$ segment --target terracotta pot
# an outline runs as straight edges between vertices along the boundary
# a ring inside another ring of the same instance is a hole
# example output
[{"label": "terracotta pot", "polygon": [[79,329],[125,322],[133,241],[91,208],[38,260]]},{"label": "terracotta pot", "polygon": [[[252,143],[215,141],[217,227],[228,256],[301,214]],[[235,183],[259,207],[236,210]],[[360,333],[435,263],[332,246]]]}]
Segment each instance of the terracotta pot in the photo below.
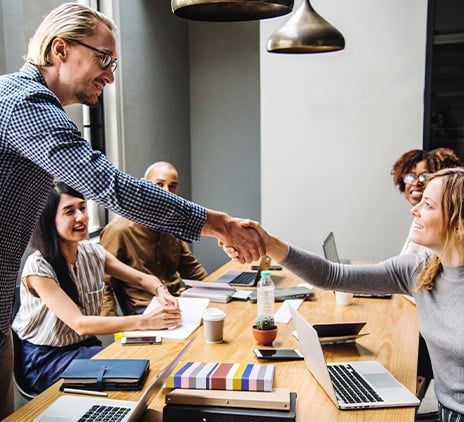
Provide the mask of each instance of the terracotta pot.
[{"label": "terracotta pot", "polygon": [[271,345],[276,338],[277,337],[278,327],[274,325],[274,328],[270,330],[258,330],[254,325],[253,328],[253,333],[254,337],[259,345],[265,345],[263,346]]}]

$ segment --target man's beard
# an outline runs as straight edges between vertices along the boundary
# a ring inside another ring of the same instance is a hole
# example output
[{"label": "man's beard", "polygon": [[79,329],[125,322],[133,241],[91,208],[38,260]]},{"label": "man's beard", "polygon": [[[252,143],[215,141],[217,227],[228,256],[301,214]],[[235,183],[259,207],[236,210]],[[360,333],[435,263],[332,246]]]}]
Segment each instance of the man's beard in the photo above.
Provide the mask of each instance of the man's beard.
[{"label": "man's beard", "polygon": [[97,107],[99,104],[99,97],[95,98],[94,96],[90,96],[86,94],[83,92],[76,92],[75,96],[78,100],[80,104],[86,105],[90,107]]}]

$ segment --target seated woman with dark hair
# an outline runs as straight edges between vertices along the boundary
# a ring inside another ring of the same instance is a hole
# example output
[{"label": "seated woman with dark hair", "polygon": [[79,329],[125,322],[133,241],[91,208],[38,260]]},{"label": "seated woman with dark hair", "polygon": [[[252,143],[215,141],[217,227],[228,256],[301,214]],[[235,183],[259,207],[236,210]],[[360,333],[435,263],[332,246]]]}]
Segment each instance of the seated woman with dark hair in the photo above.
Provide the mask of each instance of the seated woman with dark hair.
[{"label": "seated woman with dark hair", "polygon": [[[20,289],[21,305],[11,327],[21,340],[24,358],[24,376],[31,390],[39,393],[58,380],[63,371],[74,358],[90,358],[104,348],[96,335],[111,334],[121,331],[161,329],[180,325],[181,315],[176,300],[164,287],[158,278],[133,269],[119,261],[101,246],[87,240],[89,219],[85,200],[82,195],[63,183],[57,183],[50,193],[45,207],[31,239],[31,246],[38,250],[28,257],[23,270]],[[158,296],[161,306],[146,315],[99,317],[104,286],[103,277],[105,272]]]}]

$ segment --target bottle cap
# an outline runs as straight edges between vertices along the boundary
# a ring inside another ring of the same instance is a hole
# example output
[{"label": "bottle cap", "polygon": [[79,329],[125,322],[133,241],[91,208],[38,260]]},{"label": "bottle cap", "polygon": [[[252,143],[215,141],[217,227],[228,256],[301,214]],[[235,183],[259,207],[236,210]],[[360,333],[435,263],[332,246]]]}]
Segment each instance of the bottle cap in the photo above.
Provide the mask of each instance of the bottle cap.
[{"label": "bottle cap", "polygon": [[262,270],[260,274],[261,274],[261,277],[270,277],[270,273],[271,275],[270,271],[266,270]]}]

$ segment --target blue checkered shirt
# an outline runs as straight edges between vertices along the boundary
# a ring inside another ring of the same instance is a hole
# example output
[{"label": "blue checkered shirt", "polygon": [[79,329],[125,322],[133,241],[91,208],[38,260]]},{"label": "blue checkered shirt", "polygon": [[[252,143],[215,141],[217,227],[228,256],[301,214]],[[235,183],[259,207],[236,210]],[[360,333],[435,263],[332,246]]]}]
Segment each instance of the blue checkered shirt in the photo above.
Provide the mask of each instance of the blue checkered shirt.
[{"label": "blue checkered shirt", "polygon": [[22,257],[36,222],[45,203],[54,178],[58,178],[97,203],[125,217],[157,231],[167,232],[181,239],[189,241],[199,240],[201,231],[207,217],[206,209],[169,193],[152,183],[128,176],[114,167],[101,152],[92,150],[88,142],[82,138],[77,128],[69,119],[55,94],[48,89],[41,74],[35,66],[27,63],[18,72],[0,77],[0,331],[6,334],[10,327],[15,284]]}]

